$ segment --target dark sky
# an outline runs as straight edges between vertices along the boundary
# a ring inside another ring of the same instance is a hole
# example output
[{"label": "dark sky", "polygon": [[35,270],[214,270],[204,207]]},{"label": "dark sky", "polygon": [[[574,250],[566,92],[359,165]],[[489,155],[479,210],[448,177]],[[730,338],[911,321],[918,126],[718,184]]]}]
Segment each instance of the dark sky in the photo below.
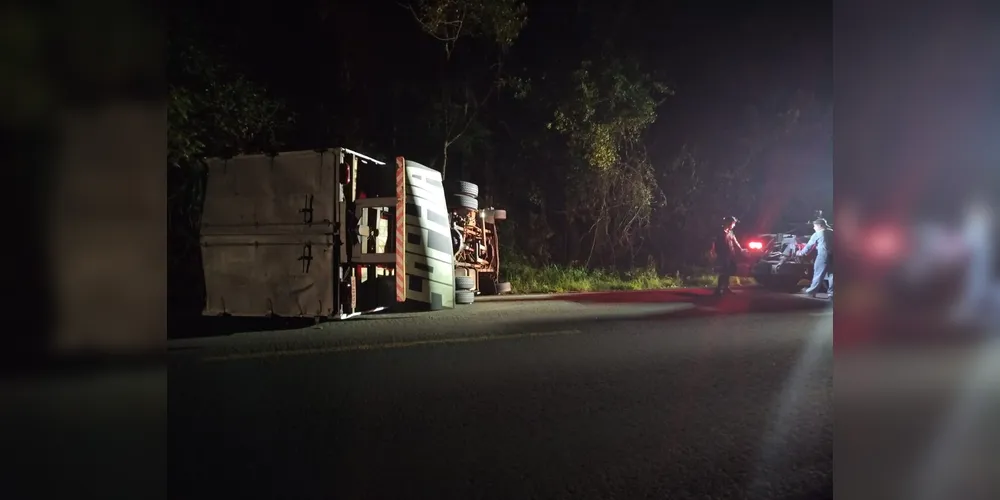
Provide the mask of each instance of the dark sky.
[{"label": "dark sky", "polygon": [[[611,39],[623,50],[642,58],[649,68],[662,73],[688,101],[706,97],[722,106],[727,99],[740,100],[766,91],[768,86],[801,86],[830,95],[832,54],[831,6],[830,2],[740,2],[628,0],[589,0],[559,2],[529,0],[529,21],[513,51],[512,58],[535,64],[572,60],[574,49],[596,37]],[[371,69],[377,77],[397,69],[418,71],[422,63],[411,55],[422,49],[434,56],[440,49],[421,32],[397,0],[264,1],[216,0],[185,0],[174,6],[192,23],[192,4],[203,20],[197,21],[220,42],[229,45],[231,57],[238,58],[243,69],[274,86],[276,91],[300,92],[322,85],[321,73],[330,69],[339,50],[348,48],[354,55],[371,54]]]}]

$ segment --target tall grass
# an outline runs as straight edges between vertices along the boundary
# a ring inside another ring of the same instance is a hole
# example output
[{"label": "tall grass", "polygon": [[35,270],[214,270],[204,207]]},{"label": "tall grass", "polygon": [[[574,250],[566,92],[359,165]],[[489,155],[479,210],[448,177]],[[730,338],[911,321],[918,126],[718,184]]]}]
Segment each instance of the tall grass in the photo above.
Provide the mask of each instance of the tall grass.
[{"label": "tall grass", "polygon": [[[603,270],[594,270],[577,267],[550,265],[539,266],[530,264],[522,260],[508,258],[502,264],[501,269],[503,278],[511,282],[513,291],[517,293],[551,293],[665,289],[683,287],[700,287],[715,286],[716,276],[705,271],[683,275],[679,272],[669,275],[660,275],[652,265],[626,272],[619,272]],[[732,284],[739,285],[752,284],[752,280],[745,278],[732,278]]]}]

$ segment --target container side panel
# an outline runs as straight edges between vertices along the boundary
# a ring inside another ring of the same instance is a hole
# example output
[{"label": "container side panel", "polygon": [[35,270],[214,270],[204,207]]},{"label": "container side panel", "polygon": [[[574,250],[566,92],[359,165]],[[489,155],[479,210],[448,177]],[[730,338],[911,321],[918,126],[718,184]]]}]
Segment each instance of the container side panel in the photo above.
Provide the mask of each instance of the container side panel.
[{"label": "container side panel", "polygon": [[333,245],[329,239],[306,240],[294,235],[279,236],[210,236],[202,238],[202,252],[206,274],[206,301],[205,314],[212,315],[228,314],[235,316],[264,316],[272,314],[285,317],[316,316],[329,316],[334,310],[332,255]]}]

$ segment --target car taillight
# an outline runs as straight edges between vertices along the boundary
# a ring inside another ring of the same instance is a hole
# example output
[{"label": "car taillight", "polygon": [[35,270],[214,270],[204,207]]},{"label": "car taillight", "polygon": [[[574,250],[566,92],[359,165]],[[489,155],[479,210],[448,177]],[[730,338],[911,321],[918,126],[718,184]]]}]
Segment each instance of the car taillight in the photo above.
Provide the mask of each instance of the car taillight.
[{"label": "car taillight", "polygon": [[763,246],[762,242],[756,241],[752,241],[748,243],[748,248],[752,250],[761,250]]}]

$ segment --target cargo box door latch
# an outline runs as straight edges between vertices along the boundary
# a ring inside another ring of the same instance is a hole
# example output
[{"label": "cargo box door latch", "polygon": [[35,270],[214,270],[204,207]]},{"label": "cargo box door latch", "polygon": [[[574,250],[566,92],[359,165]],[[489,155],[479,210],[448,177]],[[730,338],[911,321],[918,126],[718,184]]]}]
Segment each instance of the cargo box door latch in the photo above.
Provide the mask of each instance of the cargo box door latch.
[{"label": "cargo box door latch", "polygon": [[313,258],[312,253],[312,243],[307,243],[303,245],[302,254],[298,259],[301,263],[301,269],[303,274],[307,274],[309,272]]},{"label": "cargo box door latch", "polygon": [[305,206],[298,211],[303,215],[303,223],[309,225],[313,224],[313,215],[314,211],[313,207],[314,197],[313,195],[309,195],[305,200]]}]

